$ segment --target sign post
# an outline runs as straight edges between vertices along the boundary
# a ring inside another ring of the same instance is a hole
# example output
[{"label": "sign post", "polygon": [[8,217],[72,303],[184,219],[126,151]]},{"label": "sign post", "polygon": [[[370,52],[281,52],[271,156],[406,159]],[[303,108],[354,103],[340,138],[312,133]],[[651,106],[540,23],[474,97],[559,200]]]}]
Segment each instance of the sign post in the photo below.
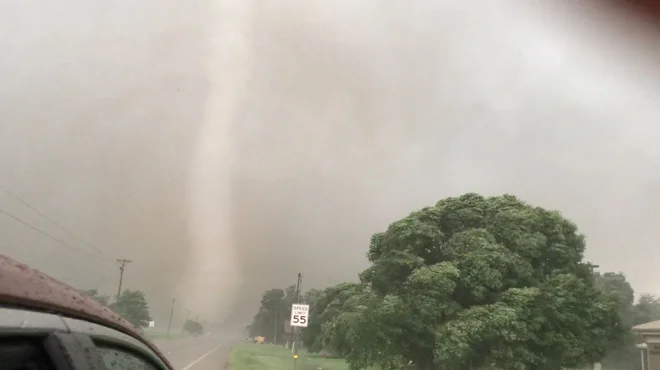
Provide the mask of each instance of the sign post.
[{"label": "sign post", "polygon": [[291,313],[290,324],[294,332],[294,370],[297,370],[298,347],[297,338],[297,328],[302,327],[308,327],[309,317],[309,305],[305,304],[294,303],[292,306]]}]

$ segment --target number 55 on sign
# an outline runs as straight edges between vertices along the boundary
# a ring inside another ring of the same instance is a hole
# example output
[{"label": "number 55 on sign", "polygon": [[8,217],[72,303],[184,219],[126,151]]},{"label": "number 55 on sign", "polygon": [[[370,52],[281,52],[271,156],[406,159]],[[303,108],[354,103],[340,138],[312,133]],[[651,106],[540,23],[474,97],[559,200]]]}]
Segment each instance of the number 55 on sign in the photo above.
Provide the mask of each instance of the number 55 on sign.
[{"label": "number 55 on sign", "polygon": [[307,327],[308,325],[309,305],[303,304],[293,304],[292,307],[291,314],[290,325],[294,327]]}]

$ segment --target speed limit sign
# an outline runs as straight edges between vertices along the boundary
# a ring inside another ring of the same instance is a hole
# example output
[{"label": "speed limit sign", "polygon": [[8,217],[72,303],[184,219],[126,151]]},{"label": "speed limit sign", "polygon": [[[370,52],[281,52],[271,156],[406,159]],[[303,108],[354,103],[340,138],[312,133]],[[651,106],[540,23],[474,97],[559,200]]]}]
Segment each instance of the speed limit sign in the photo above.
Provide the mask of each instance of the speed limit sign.
[{"label": "speed limit sign", "polygon": [[291,314],[290,325],[294,327],[308,327],[309,305],[305,304],[292,304]]}]

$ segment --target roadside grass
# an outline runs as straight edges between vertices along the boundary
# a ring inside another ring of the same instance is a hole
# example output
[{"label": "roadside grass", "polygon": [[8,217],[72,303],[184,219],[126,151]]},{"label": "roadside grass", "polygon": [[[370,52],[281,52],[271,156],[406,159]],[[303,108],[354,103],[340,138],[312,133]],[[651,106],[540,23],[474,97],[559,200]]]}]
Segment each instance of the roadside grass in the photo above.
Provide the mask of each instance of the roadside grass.
[{"label": "roadside grass", "polygon": [[[261,370],[265,369],[274,370],[293,370],[294,363],[293,356],[290,350],[280,345],[243,343],[240,343],[233,346],[229,359],[230,370]],[[298,354],[298,359],[297,370],[347,370],[348,366],[344,359],[338,358],[323,358],[322,356],[314,354],[309,354],[302,349]]]},{"label": "roadside grass", "polygon": [[[280,345],[266,344],[238,343],[233,346],[229,355],[228,370],[293,370],[293,356],[290,349],[285,348]],[[348,370],[348,365],[344,359],[340,358],[325,358],[319,354],[310,354],[304,350],[298,352],[298,359],[297,370]],[[365,370],[383,370],[379,367],[375,366]],[[566,370],[591,370],[591,367],[581,369],[563,369]]]},{"label": "roadside grass", "polygon": [[320,369],[325,370],[348,370],[348,365],[343,358],[331,357],[324,357],[319,354],[310,354],[305,351],[304,352],[306,368],[300,370],[316,370]]}]

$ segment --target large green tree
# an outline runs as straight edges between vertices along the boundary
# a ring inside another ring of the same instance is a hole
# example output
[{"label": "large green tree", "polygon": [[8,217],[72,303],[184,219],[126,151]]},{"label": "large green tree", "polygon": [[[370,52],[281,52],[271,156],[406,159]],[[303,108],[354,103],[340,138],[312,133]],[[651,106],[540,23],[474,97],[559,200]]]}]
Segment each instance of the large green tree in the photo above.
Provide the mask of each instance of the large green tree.
[{"label": "large green tree", "polygon": [[144,293],[137,290],[124,290],[114,303],[110,304],[109,308],[137,327],[146,327],[151,319],[149,311],[149,307]]},{"label": "large green tree", "polygon": [[387,368],[399,367],[404,361],[412,360],[420,369],[548,369],[575,368],[601,360],[611,345],[623,336],[617,301],[597,288],[589,263],[584,262],[585,239],[574,224],[558,212],[532,206],[510,195],[486,198],[476,194],[467,194],[457,198],[448,198],[414,213],[390,225],[387,231],[373,235],[368,254],[371,266],[360,275],[363,290],[347,308],[330,321],[323,324],[323,342],[344,354],[353,370],[379,363]]},{"label": "large green tree", "polygon": [[303,296],[302,301],[305,303],[310,305],[310,307],[314,306],[316,302],[322,293],[322,290],[316,289],[310,289],[310,290],[304,293]]},{"label": "large green tree", "polygon": [[[305,345],[311,352],[318,352],[324,349],[329,349],[341,353],[342,345],[335,341],[330,341],[322,335],[325,326],[327,331],[337,317],[343,312],[347,312],[354,308],[355,304],[355,299],[361,299],[364,292],[363,285],[354,283],[344,283],[327,288],[322,291],[312,293],[317,298],[310,302],[310,314],[308,326],[302,333]],[[338,348],[328,348],[334,345]]]}]

